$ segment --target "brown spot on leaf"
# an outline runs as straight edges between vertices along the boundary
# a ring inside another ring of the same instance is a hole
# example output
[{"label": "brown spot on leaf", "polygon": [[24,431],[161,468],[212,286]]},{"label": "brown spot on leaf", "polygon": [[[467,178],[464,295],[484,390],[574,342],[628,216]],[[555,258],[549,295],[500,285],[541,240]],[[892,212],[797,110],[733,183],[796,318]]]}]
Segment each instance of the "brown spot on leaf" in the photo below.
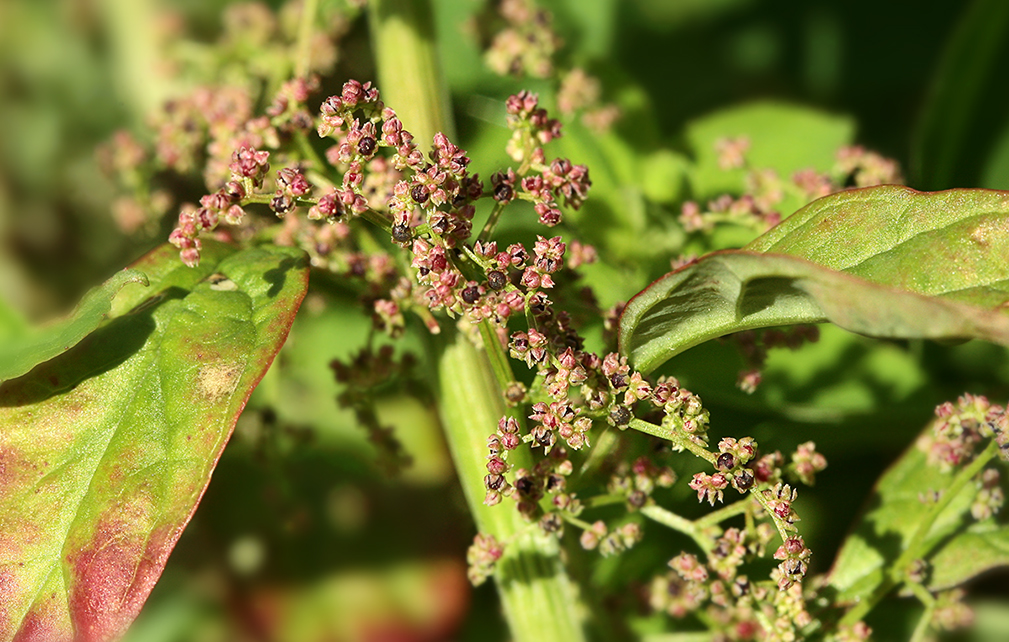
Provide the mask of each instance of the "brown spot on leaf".
[{"label": "brown spot on leaf", "polygon": [[214,401],[232,393],[236,388],[241,377],[242,369],[238,364],[230,363],[218,363],[201,366],[198,372],[198,387],[201,394]]}]

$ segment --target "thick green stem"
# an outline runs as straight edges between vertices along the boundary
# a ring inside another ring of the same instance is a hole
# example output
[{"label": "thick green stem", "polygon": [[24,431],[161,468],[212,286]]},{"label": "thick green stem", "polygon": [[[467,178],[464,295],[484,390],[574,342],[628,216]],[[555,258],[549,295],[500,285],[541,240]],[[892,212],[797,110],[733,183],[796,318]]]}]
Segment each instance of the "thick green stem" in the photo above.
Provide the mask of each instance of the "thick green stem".
[{"label": "thick green stem", "polygon": [[301,18],[300,18],[294,71],[297,77],[306,77],[311,69],[311,46],[313,28],[317,11],[318,0],[303,0]]},{"label": "thick green stem", "polygon": [[[447,440],[468,504],[480,532],[492,535],[506,546],[505,554],[498,563],[495,578],[512,639],[518,642],[581,642],[585,639],[580,601],[561,563],[558,541],[526,523],[507,499],[505,505],[490,507],[483,505],[487,439],[506,412],[502,386],[512,379],[506,353],[488,326],[483,328],[484,342],[495,358],[490,359],[486,350],[477,349],[463,333],[451,331],[433,343],[438,372],[439,409]],[[394,110],[423,149],[438,131],[453,138],[454,130],[448,97],[438,63],[430,1],[426,0],[370,0],[369,17],[378,69],[378,79],[384,102]],[[528,454],[521,449],[512,452],[511,464],[529,467]]]},{"label": "thick green stem", "polygon": [[111,47],[116,88],[121,100],[130,106],[132,118],[139,124],[168,96],[170,88],[164,74],[152,73],[158,66],[157,38],[155,32],[158,3],[151,0],[104,0],[100,3],[107,37]]},{"label": "thick green stem", "polygon": [[[508,500],[502,506],[490,507],[483,505],[486,446],[486,440],[506,410],[486,353],[477,349],[462,333],[456,333],[451,342],[441,347],[439,361],[440,409],[450,448],[467,501],[480,532],[492,535],[507,546],[495,575],[505,615],[515,642],[538,641],[577,642],[585,639],[577,594],[562,565],[556,540],[541,533],[537,527],[531,530]],[[513,458],[512,464],[523,465],[521,460]]]},{"label": "thick green stem", "polygon": [[436,133],[442,132],[450,138],[454,137],[454,124],[449,104],[448,91],[442,76],[437,52],[433,17],[429,0],[371,0],[368,5],[373,47],[377,61],[379,86],[385,103],[396,111],[405,128],[411,132],[420,148],[425,151]]}]

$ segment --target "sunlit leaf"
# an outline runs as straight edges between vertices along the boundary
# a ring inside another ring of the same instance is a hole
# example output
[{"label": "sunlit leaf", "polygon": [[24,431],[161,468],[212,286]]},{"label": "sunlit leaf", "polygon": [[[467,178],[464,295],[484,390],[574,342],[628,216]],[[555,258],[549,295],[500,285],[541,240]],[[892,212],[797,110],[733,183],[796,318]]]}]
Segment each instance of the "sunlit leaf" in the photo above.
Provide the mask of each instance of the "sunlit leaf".
[{"label": "sunlit leaf", "polygon": [[103,640],[118,636],[138,613],[203,493],[218,458],[247,399],[282,344],[307,287],[307,262],[300,250],[267,248],[237,251],[208,242],[199,269],[182,267],[173,247],[163,246],[140,260],[135,267],[148,275],[151,287],[127,286],[116,299],[108,320],[71,349],[0,388],[0,639]]},{"label": "sunlit leaf", "polygon": [[1009,233],[1009,194],[982,190],[960,190],[924,194],[903,187],[885,186],[839,193],[813,202],[740,251],[715,252],[655,282],[630,301],[620,322],[621,349],[640,370],[649,371],[680,352],[709,339],[747,329],[827,320],[854,332],[878,337],[948,339],[979,338],[1009,346],[1009,318],[997,310],[1009,300]]},{"label": "sunlit leaf", "polygon": [[[907,547],[913,535],[932,507],[929,498],[943,492],[952,482],[955,474],[942,472],[927,463],[926,454],[913,445],[880,479],[872,496],[870,506],[854,530],[845,541],[830,574],[830,584],[838,590],[842,601],[856,601],[869,596],[884,582],[886,573]],[[923,550],[929,550],[962,526],[970,504],[977,491],[973,484],[967,484],[952,499],[935,520],[923,543]]]},{"label": "sunlit leaf", "polygon": [[1009,566],[1009,527],[996,525],[991,523],[980,523],[955,536],[933,557],[929,561],[931,566],[930,585],[933,589],[942,589],[956,586],[986,571],[999,567]]},{"label": "sunlit leaf", "polygon": [[77,307],[67,318],[39,329],[22,334],[18,333],[7,340],[0,333],[0,382],[22,375],[37,365],[71,348],[96,328],[109,313],[113,299],[126,283],[147,283],[147,277],[138,269],[127,269],[119,272],[103,284],[88,292]]}]

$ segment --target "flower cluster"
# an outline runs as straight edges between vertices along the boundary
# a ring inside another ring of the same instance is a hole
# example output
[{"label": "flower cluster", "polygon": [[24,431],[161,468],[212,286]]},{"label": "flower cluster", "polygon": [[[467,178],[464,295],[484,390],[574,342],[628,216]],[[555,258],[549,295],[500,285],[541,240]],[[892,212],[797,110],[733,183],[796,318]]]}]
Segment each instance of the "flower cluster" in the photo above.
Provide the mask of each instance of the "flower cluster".
[{"label": "flower cluster", "polygon": [[481,585],[493,574],[496,564],[504,552],[504,546],[497,541],[492,535],[477,534],[472,545],[467,549],[468,577],[471,583],[475,586]]},{"label": "flower cluster", "polygon": [[931,433],[926,433],[918,442],[919,448],[926,452],[929,463],[947,471],[963,465],[972,459],[981,443],[985,440],[994,437],[1000,448],[1000,453],[1004,458],[1009,447],[1009,436],[1006,429],[1008,423],[1005,408],[991,403],[983,396],[964,394],[955,403],[945,402],[935,409],[936,419],[933,423]]},{"label": "flower cluster", "polygon": [[485,56],[488,66],[500,75],[529,76],[540,78],[548,78],[553,72],[553,55],[561,44],[561,40],[552,29],[552,17],[549,12],[536,8],[531,0],[504,0],[500,3],[499,12],[507,26],[496,34]]},{"label": "flower cluster", "polygon": [[723,171],[745,170],[745,192],[737,197],[726,194],[708,202],[706,208],[694,201],[685,201],[681,207],[680,221],[686,231],[710,233],[716,225],[729,223],[751,228],[760,233],[779,223],[782,217],[778,209],[787,197],[794,197],[804,203],[839,191],[852,185],[862,187],[885,184],[897,184],[903,181],[897,162],[859,147],[844,147],[838,151],[834,166],[828,171],[822,173],[810,168],[796,171],[788,181],[772,169],[751,167],[746,156],[750,148],[750,141],[746,136],[733,139],[718,139],[714,146],[718,165]]},{"label": "flower cluster", "polygon": [[807,609],[800,581],[805,572],[810,554],[800,538],[789,539],[773,554],[781,563],[772,573],[771,581],[755,581],[740,571],[743,564],[763,555],[774,534],[774,529],[765,523],[751,529],[728,528],[718,537],[708,554],[706,564],[693,554],[681,553],[669,561],[670,572],[654,577],[650,587],[650,601],[652,608],[679,619],[704,610],[704,621],[726,639],[768,639],[781,640],[798,639],[798,633],[813,621]]},{"label": "flower cluster", "polygon": [[745,361],[745,369],[740,372],[737,381],[737,387],[749,394],[754,393],[763,378],[761,372],[765,364],[770,349],[785,348],[795,351],[806,343],[816,343],[819,339],[819,328],[813,325],[798,325],[788,328],[774,328],[762,331],[745,331],[732,334],[730,338]]}]

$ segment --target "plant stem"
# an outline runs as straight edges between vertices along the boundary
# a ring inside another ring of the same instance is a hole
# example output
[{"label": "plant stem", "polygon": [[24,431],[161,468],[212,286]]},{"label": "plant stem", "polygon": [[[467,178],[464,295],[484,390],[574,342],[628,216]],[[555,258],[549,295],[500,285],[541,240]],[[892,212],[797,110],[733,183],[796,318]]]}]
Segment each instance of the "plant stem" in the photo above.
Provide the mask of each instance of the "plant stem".
[{"label": "plant stem", "polygon": [[396,111],[405,128],[411,132],[421,150],[425,150],[437,132],[442,132],[451,139],[455,135],[447,88],[442,77],[435,40],[434,23],[429,0],[372,0],[367,4],[374,52],[377,60],[378,78],[384,102]]},{"label": "plant stem", "polygon": [[[431,340],[438,371],[438,402],[441,419],[459,479],[478,530],[506,544],[505,553],[496,566],[495,579],[512,639],[518,642],[584,642],[583,609],[562,564],[557,540],[528,525],[512,505],[490,507],[483,505],[486,440],[506,411],[502,387],[513,379],[508,358],[491,327],[481,328],[485,350],[478,350],[463,332],[449,331]],[[369,16],[381,90],[386,104],[396,110],[406,129],[410,130],[423,149],[439,131],[452,138],[454,134],[447,89],[443,83],[435,45],[430,0],[370,0]],[[509,464],[530,466],[527,450],[512,451]]]},{"label": "plant stem", "polygon": [[300,17],[297,40],[294,73],[296,77],[302,78],[307,76],[311,67],[311,46],[313,26],[317,12],[318,0],[302,0],[302,12]]},{"label": "plant stem", "polygon": [[629,427],[653,436],[670,441],[673,445],[687,450],[699,457],[708,461],[713,464],[716,462],[716,455],[684,435],[682,431],[668,428],[661,426],[636,418],[632,418],[629,424]]},{"label": "plant stem", "polygon": [[714,548],[714,541],[702,532],[695,522],[684,518],[656,505],[642,507],[640,512],[647,517],[668,527],[691,537],[701,548],[706,554]]},{"label": "plant stem", "polygon": [[936,603],[935,599],[924,586],[916,582],[911,582],[907,584],[911,590],[924,605],[924,611],[919,619],[912,636],[909,642],[923,642],[926,638],[931,622]]},{"label": "plant stem", "polygon": [[[570,582],[561,563],[557,540],[535,530],[531,532],[514,507],[508,504],[495,507],[483,506],[483,467],[487,437],[505,411],[503,399],[485,353],[481,352],[460,332],[455,332],[452,341],[441,348],[439,362],[440,410],[449,445],[466,498],[479,530],[507,543],[505,554],[499,562],[495,576],[504,612],[515,642],[532,642],[542,640],[579,642],[585,640],[575,588]],[[513,451],[511,463],[523,466],[522,449]]]}]

